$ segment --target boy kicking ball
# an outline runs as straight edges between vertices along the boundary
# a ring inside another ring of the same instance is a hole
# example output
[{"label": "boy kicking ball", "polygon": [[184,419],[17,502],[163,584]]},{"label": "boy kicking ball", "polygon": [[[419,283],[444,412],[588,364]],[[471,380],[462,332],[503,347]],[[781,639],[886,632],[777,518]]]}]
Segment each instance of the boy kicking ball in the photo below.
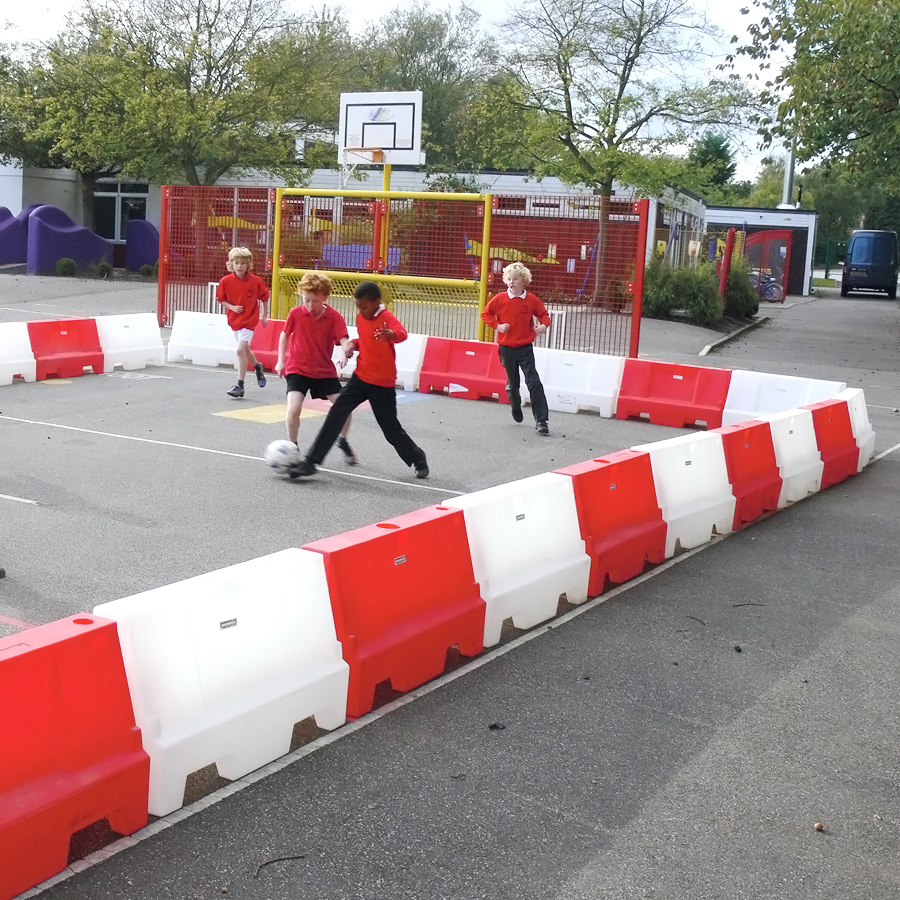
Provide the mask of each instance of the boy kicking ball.
[{"label": "boy kicking ball", "polygon": [[254,370],[259,388],[265,387],[266,382],[263,367],[256,358],[250,347],[254,330],[261,320],[263,328],[267,323],[266,305],[270,295],[269,289],[265,282],[251,271],[253,258],[250,249],[236,246],[229,251],[226,267],[228,274],[220,280],[216,293],[216,300],[226,308],[228,323],[234,332],[237,342],[237,359],[238,377],[237,384],[226,393],[236,399],[244,397],[244,381],[249,368]]},{"label": "boy kicking ball", "polygon": [[[325,399],[334,404],[342,388],[332,358],[333,347],[341,346],[344,360],[351,358],[353,353],[345,321],[338,311],[327,304],[332,288],[330,277],[316,272],[306,272],[297,287],[301,303],[290,310],[279,343],[275,374],[286,379],[287,387],[285,421],[288,440],[297,445],[302,406],[308,392],[314,399]],[[341,429],[337,442],[348,464],[356,465],[358,461],[346,438],[352,419],[348,416]]]},{"label": "boy kicking ball", "polygon": [[363,281],[355,288],[354,298],[358,313],[357,317],[358,339],[344,350],[344,360],[349,359],[354,349],[359,352],[355,371],[332,407],[319,433],[305,457],[289,471],[290,478],[296,478],[313,475],[337,438],[352,411],[364,401],[369,400],[375,418],[385,437],[407,466],[414,466],[417,478],[428,478],[429,470],[425,454],[413,441],[398,422],[396,404],[396,366],[394,344],[406,340],[407,333],[401,322],[381,303],[381,288],[374,281]]}]

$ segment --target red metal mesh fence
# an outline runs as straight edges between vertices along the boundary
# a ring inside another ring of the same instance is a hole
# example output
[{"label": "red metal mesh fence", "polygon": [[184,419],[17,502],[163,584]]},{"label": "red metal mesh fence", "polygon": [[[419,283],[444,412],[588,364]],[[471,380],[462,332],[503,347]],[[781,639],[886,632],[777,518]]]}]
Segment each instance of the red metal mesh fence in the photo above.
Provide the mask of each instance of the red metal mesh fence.
[{"label": "red metal mesh fence", "polygon": [[171,323],[177,309],[207,312],[219,312],[211,286],[225,275],[228,252],[234,246],[248,247],[254,254],[254,271],[269,282],[271,278],[275,190],[270,188],[167,186],[163,189],[161,217],[161,249],[159,273],[158,315],[161,327]]},{"label": "red metal mesh fence", "polygon": [[640,290],[635,291],[636,281],[642,286],[643,267],[642,236],[646,234],[647,211],[631,200],[608,200],[595,196],[533,197],[499,197],[495,198],[491,229],[491,270],[489,274],[489,294],[503,290],[502,268],[516,259],[527,265],[533,276],[531,288],[550,310],[554,323],[546,339],[546,345],[561,349],[627,356],[631,342],[633,302],[640,303]]},{"label": "red metal mesh fence", "polygon": [[[637,352],[638,328],[632,333],[632,320],[639,322],[648,211],[646,202],[573,195],[556,197],[494,196],[491,213],[486,299],[503,289],[502,267],[518,259],[532,271],[532,287],[551,312],[555,324],[542,343],[555,348],[621,355]],[[334,193],[327,196],[284,194],[282,202],[279,266],[294,270],[320,269],[352,273],[361,279],[368,273],[393,276],[467,280],[475,289],[481,276],[485,207],[484,201],[401,195],[384,200]],[[180,188],[165,188],[163,215],[163,252],[160,268],[160,322],[170,322],[175,309],[207,310],[207,282],[216,282],[224,273],[229,246],[248,246],[255,252],[255,271],[268,278],[272,263],[275,191],[263,188]],[[478,311],[471,303],[461,304],[450,287],[445,298],[434,284],[414,295],[413,287],[394,284],[394,300],[417,304],[433,336],[463,336],[477,331]],[[473,320],[461,326],[460,315]]]}]

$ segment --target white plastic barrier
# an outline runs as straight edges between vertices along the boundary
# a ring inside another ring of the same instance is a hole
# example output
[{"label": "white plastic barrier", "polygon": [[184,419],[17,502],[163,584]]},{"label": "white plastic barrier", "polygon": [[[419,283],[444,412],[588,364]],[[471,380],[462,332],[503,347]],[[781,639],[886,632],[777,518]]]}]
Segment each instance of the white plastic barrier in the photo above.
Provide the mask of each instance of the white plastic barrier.
[{"label": "white plastic barrier", "polygon": [[782,480],[782,487],[777,508],[784,508],[788,503],[803,500],[808,494],[820,491],[824,467],[818,447],[811,410],[794,409],[761,418],[769,423],[777,462]]},{"label": "white plastic barrier", "polygon": [[[332,360],[336,367],[340,378],[349,379],[354,372],[356,368],[358,354],[354,353],[353,357],[341,369],[340,362],[342,355],[342,350],[340,346],[336,346],[332,353]],[[347,326],[348,335],[350,339],[355,341],[358,337],[358,329],[354,326]]]},{"label": "white plastic barrier", "polygon": [[576,413],[583,409],[596,410],[602,417],[610,418],[614,416],[625,360],[620,357],[560,350],[544,349],[536,347],[534,351],[537,369],[544,387],[549,409],[553,411]]},{"label": "white plastic barrier", "polygon": [[417,390],[428,336],[410,333],[405,341],[395,344],[397,375],[397,381],[405,391],[413,392]]},{"label": "white plastic barrier", "polygon": [[191,311],[179,310],[175,312],[172,330],[167,350],[167,358],[170,363],[185,360],[197,365],[211,366],[226,365],[235,366],[237,345],[234,333],[229,326],[225,316]]},{"label": "white plastic barrier", "polygon": [[630,449],[649,453],[657,497],[667,528],[665,556],[674,556],[677,543],[686,550],[710,541],[713,531],[723,534],[732,532],[736,501],[730,483],[721,435],[715,432],[699,432],[648,444],[635,446]]},{"label": "white plastic barrier", "polygon": [[104,372],[113,372],[117,364],[127,371],[144,368],[148,365],[163,366],[166,360],[166,349],[163,343],[156,316],[150,313],[101,316],[95,319],[97,327],[100,344],[104,354]]},{"label": "white plastic barrier", "polygon": [[322,555],[304,549],[290,549],[96,607],[94,613],[116,621],[136,719],[150,760],[149,812],[162,816],[182,806],[187,775],[215,762],[221,776],[233,780],[289,752],[294,724],[314,714],[317,726],[332,730],[345,722],[349,672],[336,636]]},{"label": "white plastic barrier", "polygon": [[11,322],[9,323],[0,323],[0,384],[11,385],[15,376],[20,376],[25,382],[36,382],[36,362],[32,349],[26,322]]},{"label": "white plastic barrier", "polygon": [[845,389],[847,383],[740,370],[733,370],[723,413],[722,425],[727,426],[751,419],[782,412],[832,398]]},{"label": "white plastic barrier", "polygon": [[590,564],[580,532],[572,479],[554,472],[539,475],[446,500],[442,506],[463,510],[475,575],[486,603],[484,644],[491,647],[499,642],[504,621],[511,617],[515,626],[524,630],[556,615],[560,595],[564,593],[570,603],[579,604],[586,601]]},{"label": "white plastic barrier", "polygon": [[847,401],[853,434],[860,449],[858,472],[862,471],[865,466],[870,462],[874,451],[875,435],[869,420],[863,390],[854,388],[848,388],[837,395],[837,399]]}]

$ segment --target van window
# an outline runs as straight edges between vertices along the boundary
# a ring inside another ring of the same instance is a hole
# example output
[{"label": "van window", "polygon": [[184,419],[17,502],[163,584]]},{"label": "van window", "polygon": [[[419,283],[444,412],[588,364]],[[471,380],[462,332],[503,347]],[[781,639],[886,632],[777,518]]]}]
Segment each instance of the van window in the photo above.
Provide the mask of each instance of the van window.
[{"label": "van window", "polygon": [[859,265],[870,265],[874,264],[889,265],[894,263],[894,240],[892,235],[886,234],[863,234],[854,237],[849,256],[853,263]]}]

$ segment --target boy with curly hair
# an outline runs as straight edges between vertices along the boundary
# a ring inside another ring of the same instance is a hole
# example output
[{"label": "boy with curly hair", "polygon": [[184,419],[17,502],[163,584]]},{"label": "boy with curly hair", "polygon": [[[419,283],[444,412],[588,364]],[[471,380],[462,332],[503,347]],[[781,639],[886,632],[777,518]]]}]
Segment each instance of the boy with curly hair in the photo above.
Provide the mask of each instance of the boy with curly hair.
[{"label": "boy with curly hair", "polygon": [[529,391],[536,431],[541,435],[549,435],[549,411],[544,389],[535,365],[533,343],[536,337],[546,332],[552,321],[541,299],[527,289],[532,280],[531,272],[523,263],[516,261],[503,268],[503,278],[508,290],[496,294],[487,304],[481,315],[484,322],[496,330],[499,356],[508,376],[507,388],[512,417],[517,424],[523,421],[520,391],[520,368]]},{"label": "boy with curly hair", "polygon": [[234,247],[229,252],[226,267],[228,274],[220,280],[215,297],[227,310],[228,323],[234,332],[237,342],[237,359],[238,377],[237,384],[226,393],[236,399],[244,397],[244,382],[248,369],[254,369],[259,388],[265,387],[266,382],[263,367],[258,361],[250,346],[254,330],[261,321],[263,328],[267,323],[267,302],[271,293],[263,279],[251,272],[253,260],[252,252],[247,247]]}]

